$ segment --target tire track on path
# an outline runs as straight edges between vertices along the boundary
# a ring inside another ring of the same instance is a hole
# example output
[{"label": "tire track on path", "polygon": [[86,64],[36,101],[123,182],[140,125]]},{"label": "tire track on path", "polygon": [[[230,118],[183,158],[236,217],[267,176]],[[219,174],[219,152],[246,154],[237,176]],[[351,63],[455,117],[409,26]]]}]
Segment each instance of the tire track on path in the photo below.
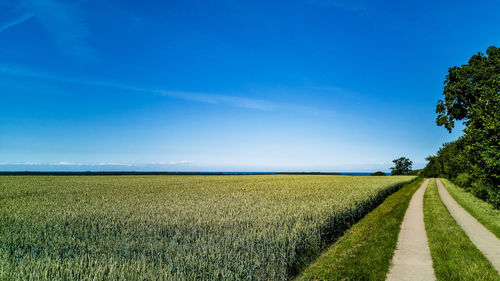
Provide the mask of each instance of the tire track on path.
[{"label": "tire track on path", "polygon": [[436,280],[435,274],[432,265],[432,260],[428,243],[424,222],[423,203],[423,199],[425,191],[430,179],[426,179],[412,197],[405,215],[398,238],[397,246],[392,260],[392,264],[386,279],[390,281],[395,280],[401,281],[402,280]]},{"label": "tire track on path", "polygon": [[491,263],[496,270],[500,273],[500,239],[487,229],[454,200],[454,199],[448,192],[439,179],[437,179],[438,191],[442,201],[445,205],[454,219],[462,228],[476,247],[480,250]]}]

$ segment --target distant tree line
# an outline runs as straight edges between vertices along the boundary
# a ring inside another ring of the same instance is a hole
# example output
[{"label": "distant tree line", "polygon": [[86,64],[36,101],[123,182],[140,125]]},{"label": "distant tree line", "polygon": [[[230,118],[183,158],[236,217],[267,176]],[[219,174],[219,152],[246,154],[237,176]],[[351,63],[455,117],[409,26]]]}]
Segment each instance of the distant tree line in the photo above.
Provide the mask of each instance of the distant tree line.
[{"label": "distant tree line", "polygon": [[436,108],[437,117],[436,121],[438,126],[443,126],[450,132],[455,128],[455,121],[461,121],[465,126],[464,133],[458,140],[444,144],[438,151],[436,155],[427,157],[428,163],[421,173],[426,177],[447,177],[476,196],[491,203],[500,209],[500,48],[494,47],[489,47],[485,55],[481,53],[472,56],[466,65],[450,67],[444,83],[444,100],[439,101]]}]

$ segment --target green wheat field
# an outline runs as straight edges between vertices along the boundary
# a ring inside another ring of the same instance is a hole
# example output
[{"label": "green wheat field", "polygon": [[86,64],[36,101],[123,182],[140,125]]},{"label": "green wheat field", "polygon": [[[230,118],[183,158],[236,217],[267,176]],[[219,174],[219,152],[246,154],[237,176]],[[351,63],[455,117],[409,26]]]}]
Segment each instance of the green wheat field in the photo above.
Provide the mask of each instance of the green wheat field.
[{"label": "green wheat field", "polygon": [[288,280],[346,229],[404,183],[411,181],[414,177],[406,176],[374,177],[315,175],[232,175],[226,176],[0,176],[0,280],[276,280]]}]

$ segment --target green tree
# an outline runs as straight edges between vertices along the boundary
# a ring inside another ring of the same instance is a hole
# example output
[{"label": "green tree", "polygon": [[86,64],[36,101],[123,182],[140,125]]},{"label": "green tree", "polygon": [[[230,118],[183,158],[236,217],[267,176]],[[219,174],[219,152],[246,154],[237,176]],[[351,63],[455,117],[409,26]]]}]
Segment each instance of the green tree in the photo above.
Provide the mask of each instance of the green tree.
[{"label": "green tree", "polygon": [[[500,48],[489,47],[485,55],[481,53],[472,56],[467,64],[450,68],[445,81],[444,93],[444,100],[440,100],[436,108],[437,117],[436,121],[439,126],[444,126],[450,133],[455,126],[455,121],[461,121],[465,124],[464,134],[460,141],[462,146],[459,150],[452,153],[453,158],[457,158],[454,162],[442,161],[442,163],[451,164],[442,169],[452,177],[457,175],[465,170],[473,176],[472,187],[474,193],[500,207]],[[453,165],[463,165],[468,164],[467,168],[459,168]]]},{"label": "green tree", "polygon": [[394,175],[403,175],[407,174],[412,170],[412,166],[413,162],[409,159],[404,157],[401,157],[392,161],[395,165],[395,166],[390,168],[391,170],[391,174]]},{"label": "green tree", "polygon": [[425,159],[429,162],[428,163],[424,169],[423,168],[422,175],[425,177],[432,177],[430,178],[438,177],[443,174],[442,164],[440,160],[442,160],[437,156],[430,156]]}]

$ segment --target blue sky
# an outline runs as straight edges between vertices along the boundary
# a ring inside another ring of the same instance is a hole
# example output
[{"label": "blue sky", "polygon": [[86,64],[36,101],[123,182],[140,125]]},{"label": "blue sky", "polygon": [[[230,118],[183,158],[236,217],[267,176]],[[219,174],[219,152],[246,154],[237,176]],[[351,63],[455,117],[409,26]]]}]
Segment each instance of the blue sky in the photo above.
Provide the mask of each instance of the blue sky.
[{"label": "blue sky", "polygon": [[451,134],[435,124],[435,104],[442,95],[443,82],[449,66],[465,64],[470,56],[500,42],[500,1],[361,1],[333,0],[248,1],[232,0],[198,1],[126,1],[0,0],[0,170],[130,170],[209,171],[387,171],[395,157],[406,156],[413,160],[417,169],[425,164],[425,157],[435,153],[442,143],[458,138],[460,129]]}]

